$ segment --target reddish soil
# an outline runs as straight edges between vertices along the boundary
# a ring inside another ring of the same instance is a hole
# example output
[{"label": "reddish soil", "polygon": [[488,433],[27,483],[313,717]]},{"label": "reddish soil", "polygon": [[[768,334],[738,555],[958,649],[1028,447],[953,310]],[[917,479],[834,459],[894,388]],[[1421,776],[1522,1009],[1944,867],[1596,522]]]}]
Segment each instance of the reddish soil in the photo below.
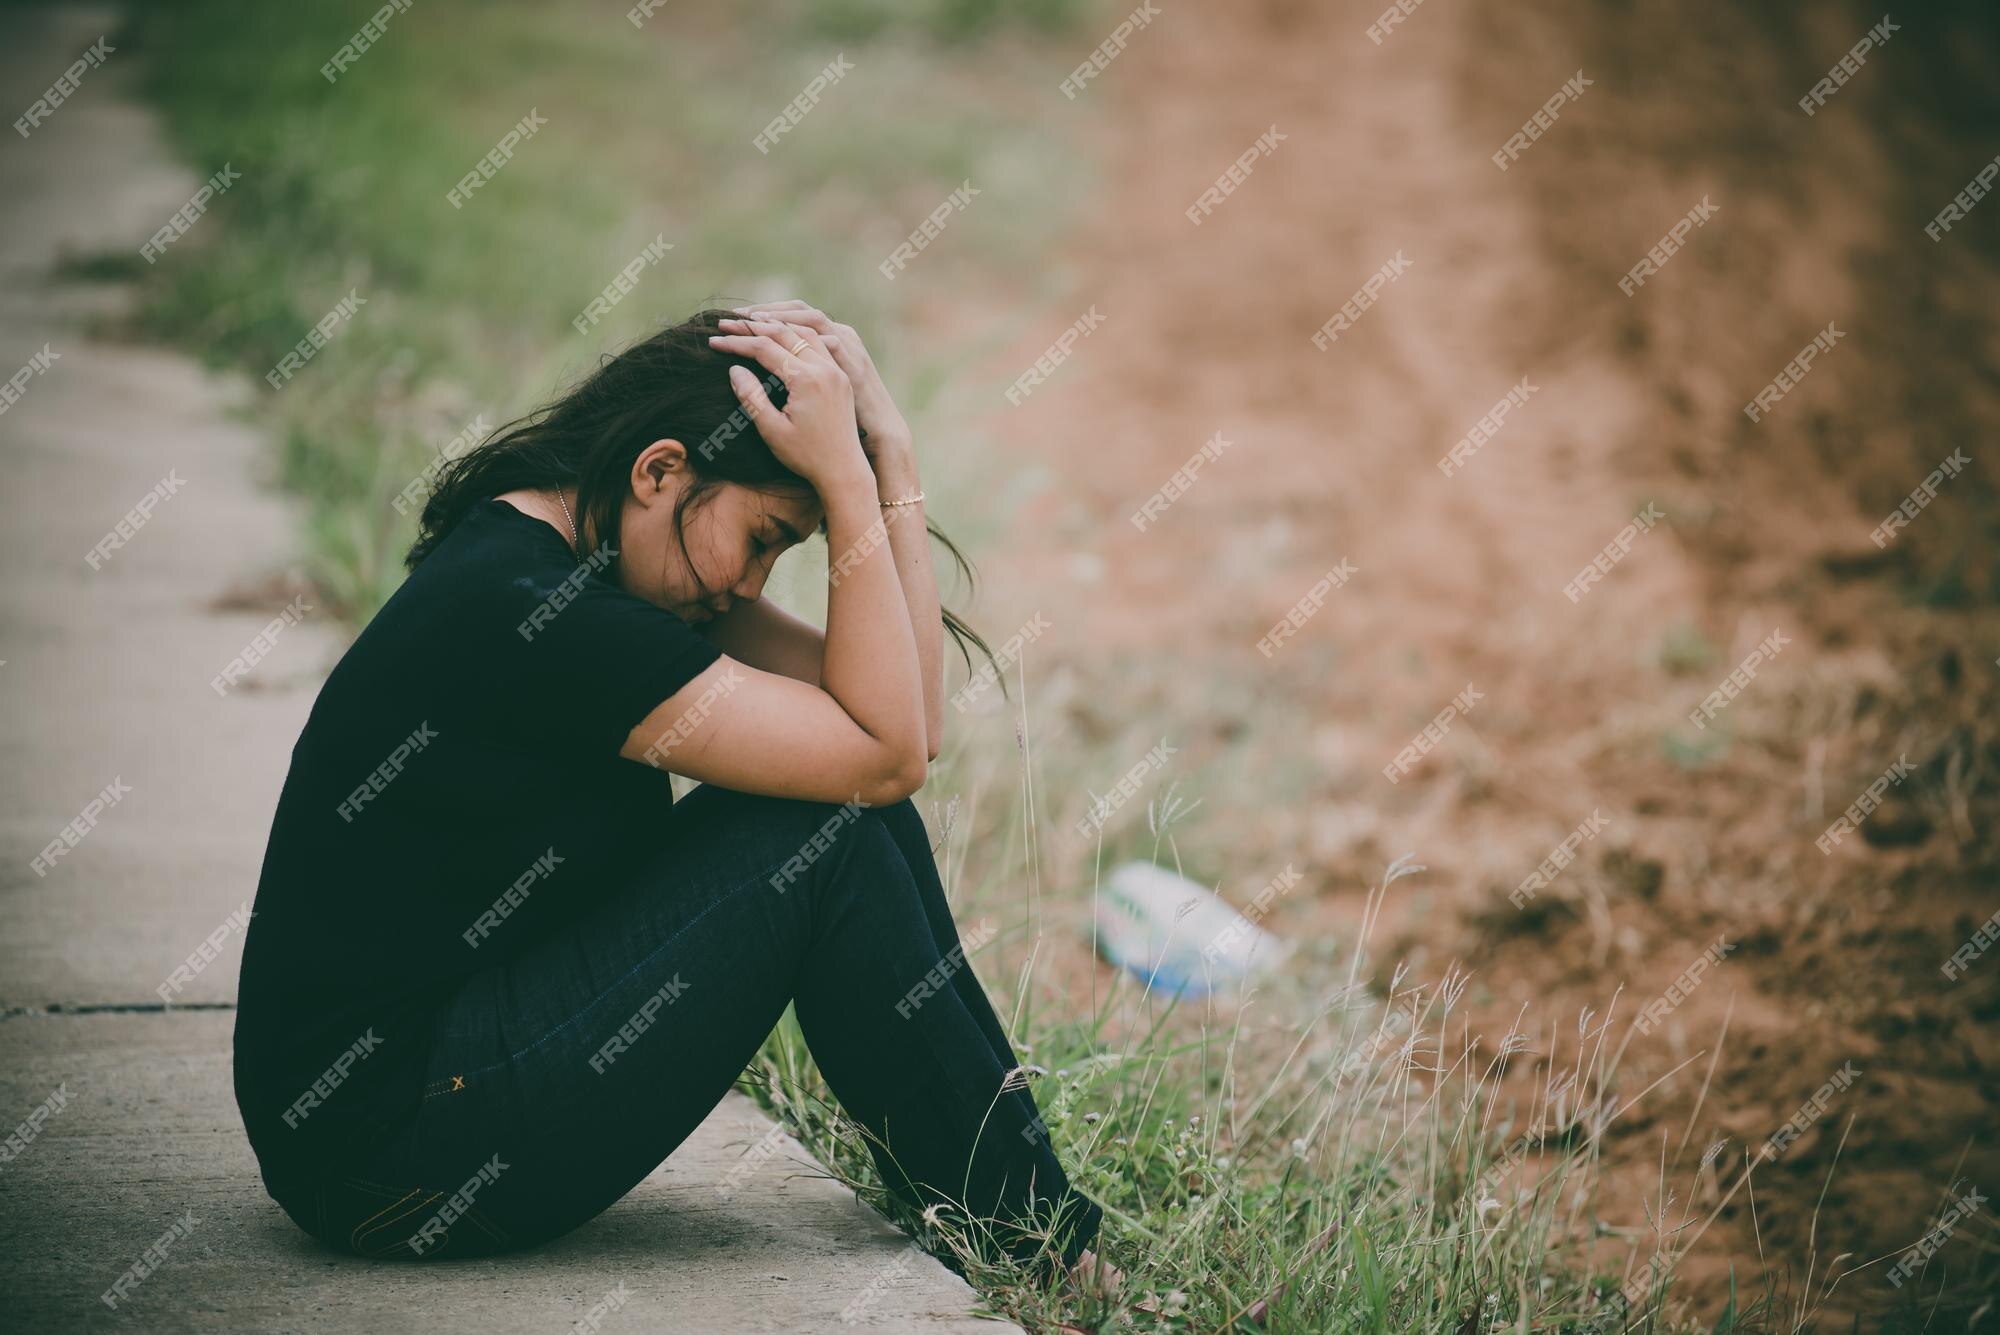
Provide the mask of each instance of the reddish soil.
[{"label": "reddish soil", "polygon": [[[1662,1146],[1687,1145],[1676,1190],[1692,1190],[1701,1148],[1727,1136],[1723,1179],[1848,1061],[1863,1077],[1775,1163],[1729,1204],[1682,1268],[1698,1314],[1714,1315],[1728,1266],[1754,1276],[1759,1254],[1790,1275],[1796,1304],[1841,1270],[1906,1248],[1927,1229],[1951,1185],[1998,1188],[2000,957],[1948,982],[1939,968],[2000,905],[2000,624],[1993,616],[2000,516],[1993,484],[2000,204],[1936,244],[1921,229],[1996,148],[1990,67],[1915,20],[1810,119],[1793,104],[1880,15],[1841,6],[1797,25],[1708,11],[1696,31],[1666,5],[1420,6],[1378,46],[1365,34],[1382,5],[1259,0],[1209,11],[1168,7],[1084,95],[1108,104],[1102,197],[1059,259],[1075,280],[993,370],[1008,382],[1089,305],[1106,320],[1020,408],[1000,407],[985,425],[1053,480],[984,559],[980,625],[1000,633],[1042,607],[1054,625],[1036,669],[1085,683],[1057,697],[1065,727],[1101,739],[1116,718],[1175,738],[1194,789],[1235,759],[1249,789],[1202,794],[1260,867],[1301,848],[1318,895],[1294,894],[1271,924],[1294,939],[1344,930],[1385,861],[1413,849],[1429,871],[1393,888],[1377,945],[1434,977],[1455,961],[1476,971],[1475,1009],[1495,1041],[1527,1006],[1529,1032],[1613,1001],[1628,1022],[1720,937],[1734,949],[1660,1025],[1627,1041],[1619,1082],[1628,1097],[1691,1057],[1699,1058],[1628,1112],[1612,1135],[1606,1217],[1642,1225]],[[1869,531],[1955,447],[1973,461],[1884,553]],[[1823,856],[1814,839],[1899,757],[1916,768],[1862,831]],[[1507,893],[1593,811],[1610,823],[1524,912]],[[1713,723],[1697,731],[1686,714],[1775,629],[1790,640]],[[1829,321],[1843,338],[1759,423],[1740,410]],[[1232,445],[1143,533],[1128,517],[1218,430]],[[1560,591],[1650,501],[1666,516],[1575,604]],[[1490,157],[1579,68],[1593,82],[1504,173]],[[1324,352],[1308,339],[1373,272],[1400,254],[1410,267]],[[1343,557],[1357,573],[1269,659],[1254,646]],[[1718,211],[1631,297],[1617,280],[1705,196]],[[1398,784],[1380,771],[1468,683],[1481,698]],[[1198,228],[1182,212],[1273,125],[1285,138]],[[1524,376],[1535,392],[1453,477],[1437,461]],[[1867,1313],[1889,1305],[1883,1263],[1843,1280],[1822,1310]]]}]

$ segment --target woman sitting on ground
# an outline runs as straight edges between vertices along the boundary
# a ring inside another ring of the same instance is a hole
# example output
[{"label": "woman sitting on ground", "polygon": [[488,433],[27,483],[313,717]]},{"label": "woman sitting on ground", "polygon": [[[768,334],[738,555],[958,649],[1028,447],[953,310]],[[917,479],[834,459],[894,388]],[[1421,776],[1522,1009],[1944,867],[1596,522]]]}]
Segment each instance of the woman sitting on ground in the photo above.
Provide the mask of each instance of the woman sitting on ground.
[{"label": "woman sitting on ground", "polygon": [[[942,630],[970,634],[940,609],[909,432],[854,330],[797,301],[695,316],[613,356],[572,391],[445,467],[410,556],[411,573],[331,672],[297,745],[274,822],[245,948],[235,1046],[237,1098],[269,1191],[299,1226],[332,1245],[373,1257],[455,1257],[523,1248],[575,1229],[634,1188],[702,1122],[749,1063],[788,1003],[839,1105],[864,1130],[888,1188],[911,1207],[962,1221],[1024,1263],[1116,1276],[1091,1255],[1101,1211],[1069,1187],[1001,1025],[970,968],[939,966],[961,949],[923,822],[911,802],[940,746]],[[760,599],[776,560],[818,528],[829,543],[825,633]],[[949,975],[949,982],[910,1005],[913,985]],[[669,771],[701,785],[674,803]]]}]

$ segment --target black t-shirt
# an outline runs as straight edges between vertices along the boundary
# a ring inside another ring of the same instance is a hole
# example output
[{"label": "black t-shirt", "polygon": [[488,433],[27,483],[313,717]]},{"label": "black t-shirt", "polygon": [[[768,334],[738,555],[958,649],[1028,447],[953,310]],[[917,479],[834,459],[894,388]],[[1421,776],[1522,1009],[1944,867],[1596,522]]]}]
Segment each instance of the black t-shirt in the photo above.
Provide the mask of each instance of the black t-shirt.
[{"label": "black t-shirt", "polygon": [[495,499],[478,506],[424,559],[349,648],[324,684],[296,747],[276,812],[244,949],[235,1035],[235,1080],[239,1107],[268,1182],[297,1181],[384,1132],[421,1100],[431,1015],[469,976],[503,962],[616,886],[645,849],[644,830],[672,805],[667,771],[618,757],[625,738],[647,713],[718,659],[720,651],[676,616],[618,588],[546,523]]}]

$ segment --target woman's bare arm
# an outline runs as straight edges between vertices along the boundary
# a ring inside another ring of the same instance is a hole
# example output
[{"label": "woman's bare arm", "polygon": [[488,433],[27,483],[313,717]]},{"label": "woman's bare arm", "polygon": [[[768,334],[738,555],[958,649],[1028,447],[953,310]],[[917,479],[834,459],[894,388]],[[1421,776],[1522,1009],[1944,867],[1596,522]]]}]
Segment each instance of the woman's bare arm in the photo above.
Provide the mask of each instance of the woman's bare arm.
[{"label": "woman's bare arm", "polygon": [[[936,759],[942,744],[942,616],[921,504],[882,509],[915,641],[923,685],[928,758]],[[824,654],[824,633],[811,623],[788,612],[768,599],[736,603],[729,611],[700,626],[698,631],[743,664],[818,685]],[[916,494],[918,486],[915,464],[885,466],[878,457],[874,470],[880,497],[891,498]]]},{"label": "woman's bare arm", "polygon": [[[923,692],[928,758],[935,759],[941,750],[943,730],[942,621],[940,601],[931,559],[923,503],[882,508],[916,646]],[[918,495],[921,489],[914,457],[907,441],[893,451],[887,442],[877,447],[873,460],[878,487],[882,500]]]},{"label": "woman's bare arm", "polygon": [[[805,302],[794,299],[737,308],[751,318],[781,321],[817,333],[848,377],[856,405],[857,422],[865,434],[864,446],[876,476],[880,499],[887,501],[918,495],[921,490],[910,429],[887,390],[859,333]],[[943,728],[942,617],[922,503],[883,508],[920,663],[928,756],[934,759],[941,749]],[[738,322],[723,321],[725,329]]]},{"label": "woman's bare arm", "polygon": [[718,349],[754,359],[783,380],[789,392],[785,411],[775,409],[753,375],[730,376],[753,422],[783,463],[812,483],[825,509],[829,546],[828,622],[817,686],[724,657],[659,705],[631,731],[620,753],[702,781],[750,792],[831,801],[895,801],[920,788],[927,768],[927,734],[916,644],[870,466],[858,443],[848,380],[815,332],[791,330],[787,338],[804,338],[816,355],[794,356],[770,336],[789,327],[755,321],[752,333],[712,339]]},{"label": "woman's bare arm", "polygon": [[697,631],[734,659],[755,668],[785,676],[816,686],[820,681],[824,652],[824,632],[810,622],[795,616],[766,597],[751,601],[738,601],[726,612],[697,627]]}]

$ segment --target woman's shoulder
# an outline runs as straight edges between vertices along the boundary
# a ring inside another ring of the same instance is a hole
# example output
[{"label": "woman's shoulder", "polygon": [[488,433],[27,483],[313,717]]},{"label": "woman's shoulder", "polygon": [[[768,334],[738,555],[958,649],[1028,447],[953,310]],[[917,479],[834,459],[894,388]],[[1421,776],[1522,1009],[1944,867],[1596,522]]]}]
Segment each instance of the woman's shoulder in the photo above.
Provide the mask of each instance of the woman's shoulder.
[{"label": "woman's shoulder", "polygon": [[414,654],[420,659],[451,658],[451,647],[491,646],[492,641],[524,618],[575,567],[565,543],[548,525],[498,501],[481,501],[436,542],[361,628],[342,661],[402,663]]},{"label": "woman's shoulder", "polygon": [[[440,620],[461,631],[472,628],[519,637],[524,644],[538,641],[562,612],[565,625],[596,621],[625,632],[635,623],[672,622],[674,630],[685,630],[685,622],[622,588],[611,573],[617,554],[608,542],[580,558],[552,524],[497,498],[478,503],[435,545],[382,610],[404,624],[417,619]],[[581,604],[593,609],[589,614],[566,611]]]},{"label": "woman's shoulder", "polygon": [[568,576],[578,565],[566,542],[549,524],[498,499],[490,499],[473,506],[411,572],[400,593],[447,593],[458,597],[512,603],[529,595],[542,596],[548,587]]},{"label": "woman's shoulder", "polygon": [[462,558],[468,554],[502,552],[526,558],[536,558],[538,564],[574,564],[568,543],[551,524],[498,498],[491,498],[474,504],[453,528],[436,545],[418,568],[429,565],[431,558],[450,551]]}]

